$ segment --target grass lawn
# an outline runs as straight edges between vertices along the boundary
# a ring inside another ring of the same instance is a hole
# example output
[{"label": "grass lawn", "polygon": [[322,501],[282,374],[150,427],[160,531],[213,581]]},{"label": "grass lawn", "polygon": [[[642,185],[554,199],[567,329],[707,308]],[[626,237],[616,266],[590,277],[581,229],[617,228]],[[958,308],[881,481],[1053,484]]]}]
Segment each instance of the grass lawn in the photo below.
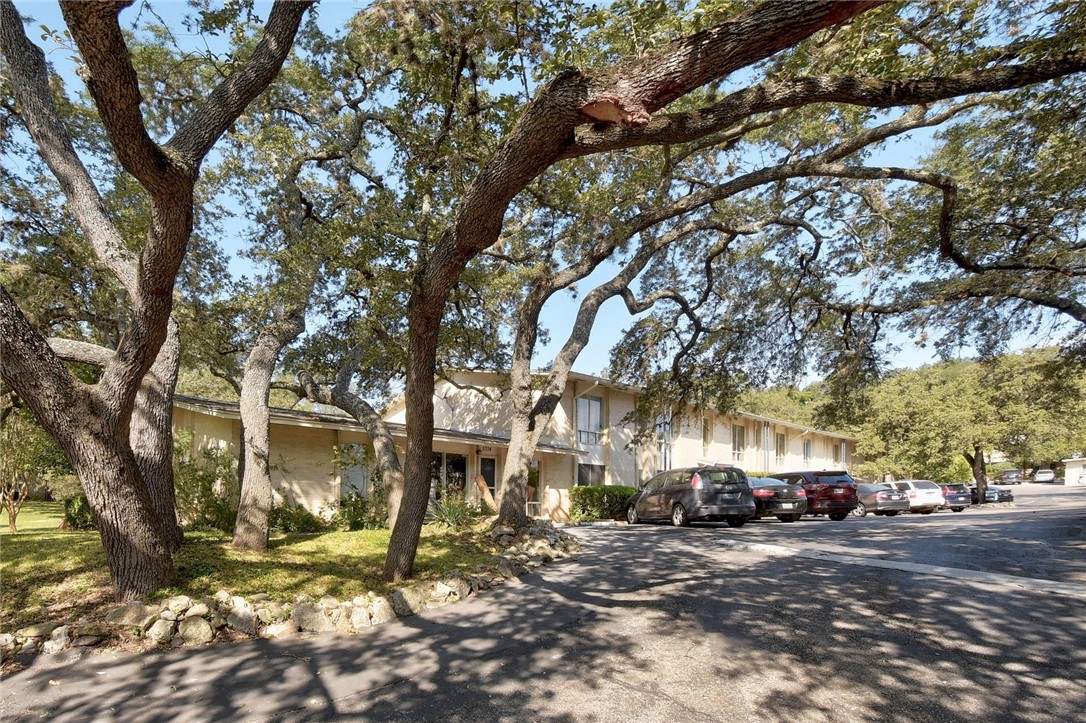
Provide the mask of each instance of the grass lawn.
[{"label": "grass lawn", "polygon": [[[195,597],[210,596],[220,589],[242,596],[266,592],[275,600],[290,601],[299,593],[345,599],[371,591],[384,595],[390,587],[379,578],[390,534],[387,529],[350,532],[296,533],[274,536],[265,552],[233,549],[228,536],[217,532],[188,532],[183,547],[175,556],[176,584],[154,596],[184,594]],[[0,516],[0,632],[10,632],[29,624],[51,620],[72,621],[112,604],[109,577],[98,533],[58,530],[63,511],[61,504],[27,502],[17,519],[18,533],[7,532],[7,514]],[[428,527],[423,530],[415,565],[416,579],[433,579],[456,569],[468,570],[490,560],[496,550],[485,546],[486,537]]]}]

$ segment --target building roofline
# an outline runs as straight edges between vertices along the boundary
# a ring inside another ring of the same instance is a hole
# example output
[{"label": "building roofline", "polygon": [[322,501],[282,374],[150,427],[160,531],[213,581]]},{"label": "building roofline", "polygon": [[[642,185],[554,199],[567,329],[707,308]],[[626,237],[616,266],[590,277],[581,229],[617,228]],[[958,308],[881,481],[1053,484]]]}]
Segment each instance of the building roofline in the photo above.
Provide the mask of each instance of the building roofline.
[{"label": "building roofline", "polygon": [[[360,432],[369,435],[362,424],[350,416],[281,408],[269,405],[269,414],[272,421],[293,426]],[[230,419],[240,419],[239,403],[180,394],[174,394],[174,405],[181,408],[206,413],[212,416]],[[432,437],[439,442],[465,442],[480,445],[491,445],[508,446],[511,438],[498,435],[491,435],[436,428]],[[540,442],[537,446],[537,450],[544,453],[583,454],[580,450],[570,447]],[[406,438],[406,425],[398,423],[385,422],[394,437]]]}]

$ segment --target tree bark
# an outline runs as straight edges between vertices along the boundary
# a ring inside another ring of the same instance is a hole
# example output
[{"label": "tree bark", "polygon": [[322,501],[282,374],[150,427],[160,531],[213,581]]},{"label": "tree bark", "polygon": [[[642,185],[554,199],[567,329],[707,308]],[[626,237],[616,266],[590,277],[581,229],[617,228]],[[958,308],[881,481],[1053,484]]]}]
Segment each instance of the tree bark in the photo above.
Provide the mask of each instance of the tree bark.
[{"label": "tree bark", "polygon": [[183,539],[183,532],[177,516],[175,486],[173,472],[173,439],[172,426],[173,398],[179,373],[180,359],[180,342],[176,322],[171,319],[166,339],[154,363],[144,379],[137,397],[130,425],[131,446],[148,492],[165,542],[171,552],[179,551]]},{"label": "tree bark", "polygon": [[974,445],[974,450],[972,454],[966,452],[962,454],[970,465],[972,473],[978,492],[978,500],[977,504],[986,504],[985,494],[987,489],[987,482],[985,458],[983,448],[978,445]]},{"label": "tree bark", "polygon": [[242,380],[239,406],[242,420],[244,460],[238,514],[233,537],[233,546],[251,549],[266,549],[268,541],[270,513],[274,500],[270,474],[270,420],[269,403],[270,383],[282,346],[275,334],[267,332],[261,334],[248,357]]}]

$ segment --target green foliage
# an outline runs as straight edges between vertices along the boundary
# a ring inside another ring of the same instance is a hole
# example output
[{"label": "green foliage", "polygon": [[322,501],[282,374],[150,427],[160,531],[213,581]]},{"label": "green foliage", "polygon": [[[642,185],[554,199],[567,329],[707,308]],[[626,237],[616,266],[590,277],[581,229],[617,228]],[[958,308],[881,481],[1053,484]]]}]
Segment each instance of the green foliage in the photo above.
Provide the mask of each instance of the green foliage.
[{"label": "green foliage", "polygon": [[329,525],[326,521],[301,506],[297,506],[288,503],[273,507],[269,515],[269,529],[285,533],[313,533],[326,531]]},{"label": "green foliage", "polygon": [[64,500],[64,508],[62,528],[69,530],[87,530],[96,529],[93,514],[88,500],[85,495],[80,494]]},{"label": "green foliage", "polygon": [[460,492],[450,491],[443,494],[429,505],[429,512],[433,523],[454,529],[463,529],[471,526],[481,515],[479,508],[473,505],[467,500],[466,495]]},{"label": "green foliage", "polygon": [[638,488],[618,485],[598,485],[594,486],[577,486],[570,489],[571,507],[571,519],[575,521],[584,521],[618,519],[625,519],[627,504],[632,496],[638,492]]},{"label": "green foliage", "polygon": [[228,533],[233,530],[236,520],[240,494],[236,458],[226,450],[212,447],[203,448],[192,454],[192,433],[188,430],[181,430],[174,437],[174,476],[177,510],[183,524],[189,529],[212,528]]},{"label": "green foliage", "polygon": [[388,517],[387,494],[382,486],[373,486],[368,497],[354,492],[342,496],[338,509],[333,517],[332,524],[338,529],[346,531],[369,529],[383,529],[388,527]]}]

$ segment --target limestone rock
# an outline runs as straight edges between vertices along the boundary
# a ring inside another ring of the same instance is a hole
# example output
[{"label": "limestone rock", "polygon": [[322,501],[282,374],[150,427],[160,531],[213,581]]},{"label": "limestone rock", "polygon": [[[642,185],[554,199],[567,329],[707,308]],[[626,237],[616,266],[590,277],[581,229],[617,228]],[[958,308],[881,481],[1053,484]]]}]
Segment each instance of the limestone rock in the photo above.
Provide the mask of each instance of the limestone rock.
[{"label": "limestone rock", "polygon": [[14,649],[15,645],[15,639],[13,635],[9,633],[0,634],[0,655],[6,656],[8,652]]},{"label": "limestone rock", "polygon": [[413,587],[399,588],[393,591],[391,598],[392,607],[397,615],[402,616],[409,616],[417,613],[426,608],[427,596],[422,593],[417,587]]},{"label": "limestone rock", "polygon": [[92,647],[99,644],[103,640],[103,636],[83,635],[74,639],[71,644],[71,647]]},{"label": "limestone rock", "polygon": [[322,606],[329,609],[333,609],[338,608],[340,604],[338,600],[334,597],[330,596],[324,596],[320,598],[319,603]]},{"label": "limestone rock", "polygon": [[48,641],[43,644],[42,651],[45,654],[53,654],[65,650],[71,642],[69,626],[60,626],[53,630]]},{"label": "limestone rock", "polygon": [[167,620],[159,619],[147,630],[147,637],[160,645],[170,643],[176,630],[176,622]]},{"label": "limestone rock", "polygon": [[209,607],[205,602],[200,602],[193,605],[185,612],[185,618],[206,616],[211,612]]},{"label": "limestone rock", "polygon": [[182,595],[166,598],[162,604],[164,609],[168,610],[177,616],[179,616],[186,611],[192,606],[193,602],[188,596]]},{"label": "limestone rock", "polygon": [[201,616],[189,616],[180,622],[178,629],[179,634],[187,645],[199,645],[208,643],[212,641],[214,637],[214,630],[209,622]]},{"label": "limestone rock", "polygon": [[220,590],[215,593],[214,598],[217,602],[221,603],[225,603],[231,600],[231,596],[226,590]]},{"label": "limestone rock", "polygon": [[371,621],[372,625],[377,625],[386,622],[395,618],[396,614],[392,606],[386,598],[382,597],[376,597],[371,603],[370,607]]},{"label": "limestone rock", "polygon": [[290,637],[298,632],[298,625],[294,622],[289,620],[278,623],[274,623],[265,627],[261,631],[261,636],[265,638],[283,638]]},{"label": "limestone rock", "polygon": [[160,617],[157,610],[138,602],[134,602],[112,609],[105,617],[105,622],[117,626],[137,628],[141,631],[146,631]]},{"label": "limestone rock", "polygon": [[491,537],[497,539],[505,536],[512,537],[516,535],[516,531],[511,528],[503,526],[495,526],[490,532]]},{"label": "limestone rock", "polygon": [[49,637],[57,628],[61,627],[61,623],[53,622],[49,622],[29,626],[16,630],[15,635],[16,639],[40,638]]},{"label": "limestone rock", "polygon": [[349,620],[353,630],[357,631],[371,626],[372,624],[370,611],[368,605],[364,606],[360,606],[356,605],[351,612]]},{"label": "limestone rock", "polygon": [[291,616],[293,620],[301,630],[309,632],[327,632],[333,630],[335,627],[332,621],[325,613],[324,609],[321,605],[311,602],[302,602],[295,607]]},{"label": "limestone rock", "polygon": [[501,576],[506,579],[511,579],[517,576],[513,566],[509,560],[502,558],[497,562],[496,569]]},{"label": "limestone rock", "polygon": [[159,618],[164,620],[173,621],[177,621],[178,617],[178,614],[172,611],[167,609],[159,613]]},{"label": "limestone rock", "polygon": [[255,613],[251,608],[247,609],[240,609],[236,608],[226,616],[226,624],[235,630],[250,635],[255,635],[257,631],[257,618]]}]

